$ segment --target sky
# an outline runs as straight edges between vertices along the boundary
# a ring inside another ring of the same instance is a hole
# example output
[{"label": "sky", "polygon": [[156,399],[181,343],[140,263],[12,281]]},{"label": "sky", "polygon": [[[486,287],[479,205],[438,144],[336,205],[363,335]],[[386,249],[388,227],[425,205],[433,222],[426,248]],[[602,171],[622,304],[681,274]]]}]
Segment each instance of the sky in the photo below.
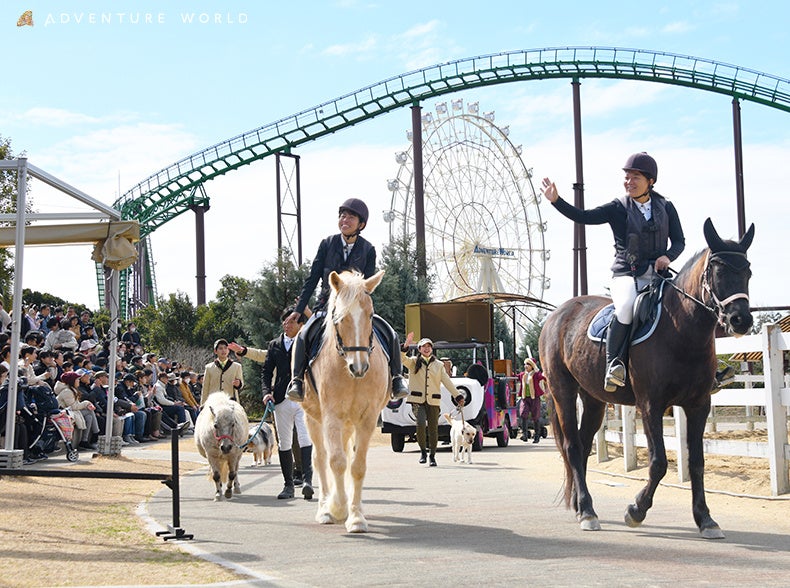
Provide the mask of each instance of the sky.
[{"label": "sky", "polygon": [[[728,1],[549,3],[526,0],[495,2],[376,2],[349,0],[291,3],[284,2],[7,0],[0,5],[0,28],[5,70],[0,91],[0,133],[34,165],[109,205],[137,183],[180,159],[219,142],[402,73],[448,61],[508,51],[569,46],[623,47],[692,56],[790,78],[787,56],[790,10],[785,2]],[[729,96],[647,82],[583,79],[581,85],[585,202],[589,208],[622,195],[622,166],[629,153],[648,150],[659,162],[658,190],[678,207],[686,235],[686,250],[673,268],[705,246],[701,224],[710,215],[723,238],[737,235],[732,109]],[[408,148],[409,109],[401,109],[298,148],[301,170],[304,257],[311,260],[320,239],[336,231],[336,206],[349,196],[364,198],[373,213],[364,235],[382,252],[390,229],[380,214],[391,206],[387,181],[399,173],[394,154]],[[781,178],[790,158],[790,114],[748,102],[741,102],[747,225],[754,222],[752,307],[788,305],[787,247],[781,246],[790,209]],[[274,160],[269,157],[204,185],[212,205],[205,218],[207,295],[212,300],[225,274],[254,279],[276,256],[277,230]],[[522,158],[536,179],[550,176],[566,199],[572,200],[575,174],[571,80],[524,81],[427,100],[424,109],[459,98],[496,113],[496,124],[510,127],[510,141],[523,146]],[[88,246],[26,248],[23,286],[98,307],[95,271]],[[152,234],[158,294],[185,292],[196,302],[194,216],[187,212]],[[545,246],[552,253],[545,270],[552,283],[543,298],[556,305],[572,296],[573,224],[544,202]],[[589,292],[602,293],[610,278],[612,237],[608,226],[587,228]],[[38,212],[82,211],[84,206],[34,181],[31,196]],[[25,10],[33,11],[33,26],[16,26]]]}]

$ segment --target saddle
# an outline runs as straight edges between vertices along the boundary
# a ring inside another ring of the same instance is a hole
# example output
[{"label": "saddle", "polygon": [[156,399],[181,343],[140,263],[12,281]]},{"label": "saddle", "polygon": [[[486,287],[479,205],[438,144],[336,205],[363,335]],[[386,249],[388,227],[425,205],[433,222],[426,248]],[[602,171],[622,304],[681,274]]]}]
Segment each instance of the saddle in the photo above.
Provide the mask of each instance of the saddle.
[{"label": "saddle", "polygon": [[[640,290],[634,304],[633,320],[630,333],[630,346],[636,345],[648,339],[654,332],[661,315],[661,303],[663,295],[665,280],[658,278]],[[601,309],[591,320],[587,333],[589,339],[603,344],[606,336],[606,331],[614,315],[614,304],[609,304]]]}]

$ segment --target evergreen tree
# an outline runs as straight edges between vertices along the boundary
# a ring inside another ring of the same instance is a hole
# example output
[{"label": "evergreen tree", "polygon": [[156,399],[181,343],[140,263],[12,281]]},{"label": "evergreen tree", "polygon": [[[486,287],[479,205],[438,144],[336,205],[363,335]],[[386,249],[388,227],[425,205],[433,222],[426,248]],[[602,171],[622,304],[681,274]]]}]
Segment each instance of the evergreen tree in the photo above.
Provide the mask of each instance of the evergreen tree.
[{"label": "evergreen tree", "polygon": [[417,255],[411,246],[411,238],[402,235],[399,239],[386,246],[382,253],[379,267],[386,272],[381,283],[374,293],[374,299],[375,311],[392,325],[402,339],[405,335],[405,304],[430,302],[430,291],[434,277],[421,278],[417,276]]}]

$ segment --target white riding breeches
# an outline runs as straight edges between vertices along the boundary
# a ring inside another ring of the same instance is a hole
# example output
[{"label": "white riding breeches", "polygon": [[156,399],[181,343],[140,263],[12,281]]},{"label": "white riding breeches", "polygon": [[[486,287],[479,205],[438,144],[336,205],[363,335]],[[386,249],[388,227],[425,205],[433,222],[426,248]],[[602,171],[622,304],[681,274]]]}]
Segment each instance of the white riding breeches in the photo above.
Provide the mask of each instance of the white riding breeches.
[{"label": "white riding breeches", "polygon": [[296,428],[298,441],[300,447],[307,447],[313,445],[306,426],[303,408],[300,403],[293,402],[287,398],[275,406],[274,413],[275,425],[279,441],[278,448],[281,451],[290,451],[293,446],[293,437],[294,425]]},{"label": "white riding breeches", "polygon": [[638,291],[650,283],[655,275],[654,269],[651,265],[645,273],[635,279],[631,276],[617,276],[613,277],[610,287],[610,292],[614,305],[616,318],[622,325],[630,325],[633,319],[634,305]]}]

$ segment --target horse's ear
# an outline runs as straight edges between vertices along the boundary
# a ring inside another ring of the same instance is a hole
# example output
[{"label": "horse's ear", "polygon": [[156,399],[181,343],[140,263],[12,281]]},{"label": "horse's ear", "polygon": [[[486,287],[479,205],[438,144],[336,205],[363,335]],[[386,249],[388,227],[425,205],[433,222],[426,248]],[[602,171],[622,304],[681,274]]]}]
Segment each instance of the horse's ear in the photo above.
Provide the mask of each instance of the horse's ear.
[{"label": "horse's ear", "polygon": [[216,414],[213,407],[210,404],[209,409],[212,416],[212,420],[216,420]]},{"label": "horse's ear", "polygon": [[339,275],[336,271],[332,271],[328,277],[329,283],[332,290],[337,291],[339,288],[342,282]]},{"label": "horse's ear", "polygon": [[742,248],[744,252],[749,248],[752,243],[754,236],[755,231],[755,227],[753,222],[749,228],[740,240],[739,244]]},{"label": "horse's ear", "polygon": [[706,241],[711,251],[715,252],[723,250],[726,246],[714,227],[709,216],[704,223],[703,230]]},{"label": "horse's ear", "polygon": [[385,270],[380,270],[376,274],[365,280],[365,287],[368,293],[372,293],[380,283],[385,273]]}]

